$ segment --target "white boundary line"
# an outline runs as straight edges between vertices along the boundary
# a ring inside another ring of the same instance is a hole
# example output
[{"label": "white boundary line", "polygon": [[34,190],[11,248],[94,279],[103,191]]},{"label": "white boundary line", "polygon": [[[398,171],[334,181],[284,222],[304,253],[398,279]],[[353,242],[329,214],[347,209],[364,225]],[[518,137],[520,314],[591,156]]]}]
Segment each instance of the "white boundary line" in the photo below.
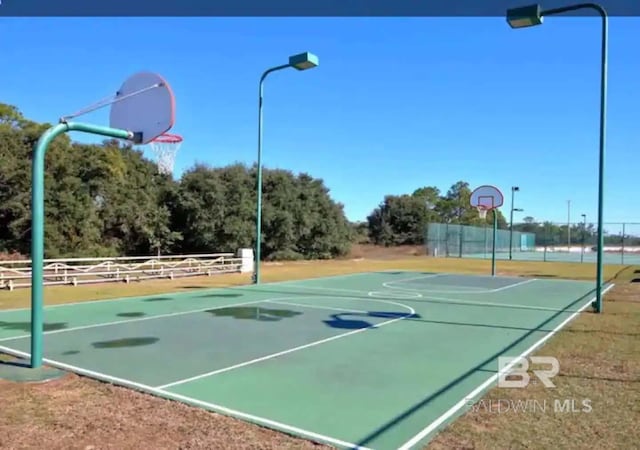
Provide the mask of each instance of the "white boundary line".
[{"label": "white boundary line", "polygon": [[[523,358],[535,350],[553,336],[557,332],[591,304],[596,299],[593,296],[588,302],[544,336],[523,352],[514,360],[497,373],[493,375],[467,395],[416,435],[399,447],[398,450],[409,450],[441,425],[466,405],[467,407],[470,401],[479,395],[497,380],[499,376],[507,372],[517,363],[519,358]],[[610,283],[602,292],[603,295],[615,285]]]},{"label": "white boundary line", "polygon": [[[96,328],[135,322],[139,322],[191,314],[202,312],[210,310],[214,310],[244,305],[260,303],[268,301],[270,299],[265,299],[263,300],[257,300],[217,306],[210,306],[206,308],[201,308],[194,310],[189,310],[170,313],[160,314],[152,316],[114,321],[80,326],[43,332],[45,336],[48,335],[68,332],[86,329]],[[0,342],[8,341],[18,339],[22,339],[31,337],[31,334],[1,338]],[[278,297],[281,298],[290,298],[288,297]],[[274,298],[276,301],[278,298]]]},{"label": "white boundary line", "polygon": [[[440,303],[445,302],[454,305],[483,306],[511,308],[533,310],[545,310],[559,312],[575,312],[572,310],[566,310],[561,307],[556,308],[550,307],[526,305],[507,303],[473,301],[461,299],[435,296],[426,294],[413,297],[407,297],[404,294],[394,298],[394,293],[390,291],[387,299],[392,298],[398,300],[423,301],[427,304],[430,299]],[[291,285],[286,287],[302,288],[307,289],[318,290],[328,292],[334,291],[364,295],[366,294],[374,300],[380,298],[376,296],[384,291],[372,291],[368,292],[343,288],[335,288],[313,287]],[[361,300],[358,297],[353,300]],[[354,299],[348,297],[349,300]],[[374,293],[377,295],[370,295]]]},{"label": "white boundary line", "polygon": [[335,307],[300,304],[300,303],[289,302],[273,300],[266,300],[267,303],[271,303],[280,305],[291,306],[295,306],[305,308],[324,310],[343,311],[347,312],[360,313],[368,313],[367,311],[361,310],[350,309]]},{"label": "white boundary line", "polygon": [[[264,299],[209,307],[192,310],[181,311],[170,313],[160,314],[153,316],[120,320],[80,326],[43,332],[44,335],[49,335],[74,331],[122,324],[127,323],[138,322],[190,314],[211,310],[223,309],[223,308],[254,304],[265,302],[275,302],[281,299],[286,300],[292,298],[307,298],[303,295],[293,295],[285,297],[276,297]],[[0,342],[29,338],[32,334],[25,334],[16,336],[0,338]],[[314,308],[314,306],[291,304],[295,306]],[[384,302],[386,300],[375,299],[371,300]],[[325,290],[326,288],[317,287],[313,289],[321,289]],[[363,312],[365,311],[350,310],[353,312]],[[409,308],[406,304],[401,306]],[[330,308],[338,310],[340,308]],[[405,299],[405,296],[400,299]],[[389,303],[394,303],[387,301]]]},{"label": "white boundary line", "polygon": [[[317,346],[339,339],[343,338],[369,330],[373,328],[380,328],[398,321],[412,316],[416,313],[414,309],[406,305],[390,301],[380,300],[370,300],[373,301],[391,304],[405,308],[410,312],[402,317],[395,318],[377,324],[343,333],[278,352],[233,365],[194,376],[155,387],[161,390],[212,376],[265,361],[285,355],[301,350]],[[303,295],[297,298],[305,298]]]},{"label": "white boundary line", "polygon": [[[464,294],[475,295],[488,294],[502,291],[533,282],[534,281],[539,281],[538,279],[534,278],[527,279],[513,284],[494,289],[488,289],[473,287],[463,287],[469,290],[451,290],[441,289],[417,288],[413,288],[393,286],[392,285],[403,282],[425,278],[434,278],[434,276],[427,276],[423,277],[417,277],[391,281],[382,283],[382,286],[394,290],[414,292],[428,293],[432,292],[436,293],[453,294]],[[465,274],[439,274],[435,276],[445,275],[466,276]],[[472,274],[468,276],[474,276]]]},{"label": "white boundary line", "polygon": [[474,301],[452,298],[431,296],[427,295],[421,297],[427,301],[431,300],[436,302],[445,303],[455,306],[455,305],[476,306],[502,307],[509,308],[531,310],[538,310],[560,312],[567,313],[576,311],[560,307],[555,308],[551,307],[527,305],[508,303]]},{"label": "white boundary line", "polygon": [[[200,407],[216,412],[266,426],[316,441],[332,444],[339,446],[361,450],[372,450],[366,447],[306,430],[279,422],[239,411],[219,405],[199,400],[146,385],[81,368],[54,360],[46,359],[42,360],[50,366],[117,385],[156,395],[163,398],[181,402]],[[30,354],[0,346],[0,351],[20,357],[28,358]]]}]

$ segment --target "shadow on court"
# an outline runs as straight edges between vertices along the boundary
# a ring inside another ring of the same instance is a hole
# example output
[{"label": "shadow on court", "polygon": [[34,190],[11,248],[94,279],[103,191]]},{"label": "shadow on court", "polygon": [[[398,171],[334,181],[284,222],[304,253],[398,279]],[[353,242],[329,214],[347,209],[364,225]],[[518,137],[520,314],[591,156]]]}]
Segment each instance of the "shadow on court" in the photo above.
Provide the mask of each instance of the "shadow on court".
[{"label": "shadow on court", "polygon": [[[22,321],[18,322],[0,321],[0,329],[15,331],[20,331],[29,332],[31,329],[31,322]],[[43,327],[44,331],[55,331],[64,329],[68,327],[68,324],[65,322],[53,322],[51,323],[44,323]]]}]

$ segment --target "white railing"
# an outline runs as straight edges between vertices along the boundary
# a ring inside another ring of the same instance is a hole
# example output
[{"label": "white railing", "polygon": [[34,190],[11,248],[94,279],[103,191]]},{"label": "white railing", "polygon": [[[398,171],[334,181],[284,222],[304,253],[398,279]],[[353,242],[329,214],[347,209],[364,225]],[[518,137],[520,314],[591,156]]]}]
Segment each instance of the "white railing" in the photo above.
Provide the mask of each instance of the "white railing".
[{"label": "white railing", "polygon": [[[180,255],[95,258],[45,259],[43,275],[45,285],[73,285],[110,282],[126,282],[165,278],[170,279],[182,277],[242,272],[250,271],[252,252],[240,251],[238,257],[231,253]],[[31,260],[14,260],[12,261],[0,261],[0,289],[13,289],[31,286]]]}]

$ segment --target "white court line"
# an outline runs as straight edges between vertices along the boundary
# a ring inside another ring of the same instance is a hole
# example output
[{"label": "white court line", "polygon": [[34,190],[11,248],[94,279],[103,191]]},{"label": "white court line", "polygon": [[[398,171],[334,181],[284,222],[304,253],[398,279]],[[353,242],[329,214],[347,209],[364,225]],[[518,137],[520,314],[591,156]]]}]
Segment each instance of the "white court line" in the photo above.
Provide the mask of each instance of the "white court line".
[{"label": "white court line", "polygon": [[[514,360],[497,373],[492,376],[468,394],[461,400],[408,441],[398,448],[398,450],[409,450],[441,425],[452,416],[465,406],[469,406],[469,402],[479,395],[502,375],[506,373],[517,363],[519,358],[525,357],[531,353],[544,343],[563,327],[572,320],[595,300],[595,295],[577,311],[558,325],[551,331],[523,352]],[[603,295],[615,285],[611,284],[602,291]]]},{"label": "white court line", "polygon": [[325,310],[343,311],[348,312],[359,313],[363,313],[367,314],[369,312],[362,310],[348,309],[344,308],[319,306],[315,305],[309,305],[291,302],[280,301],[266,300],[267,303],[280,304],[278,305],[295,306],[305,308]]},{"label": "white court line", "polygon": [[[366,291],[353,289],[313,286],[291,284],[284,287],[289,287],[293,288],[302,289],[316,290],[320,291],[329,292],[333,291],[340,292],[359,294],[365,297],[369,296],[369,292],[377,292],[375,291]],[[400,294],[396,299],[400,300],[404,300],[414,298],[412,297],[408,297],[404,294]],[[389,298],[395,298],[391,294]]]},{"label": "white court line", "polygon": [[432,292],[448,294],[464,294],[475,295],[488,294],[502,291],[533,282],[534,281],[540,281],[534,277],[523,281],[498,288],[494,289],[473,288],[469,287],[467,291],[461,290],[431,289],[427,287],[418,289],[416,288],[411,288],[392,286],[389,284],[401,282],[407,280],[400,280],[382,283],[383,286],[389,289],[393,289],[403,291],[427,293]]},{"label": "white court line", "polygon": [[[298,435],[314,441],[324,442],[338,446],[361,450],[370,450],[372,449],[338,439],[265,418],[242,412],[219,405],[203,401],[190,397],[165,391],[143,384],[112,376],[99,372],[84,369],[54,360],[44,358],[43,362],[50,366],[100,380],[162,397],[200,407],[216,412],[273,428],[274,429]],[[22,358],[29,358],[31,354],[0,346],[0,351]]]},{"label": "white court line", "polygon": [[493,302],[471,301],[459,299],[443,297],[439,297],[427,295],[423,295],[422,299],[444,302],[451,304],[458,304],[472,306],[480,306],[499,307],[523,309],[534,310],[543,310],[559,312],[574,312],[562,307],[551,307],[527,305],[508,303]]},{"label": "white court line", "polygon": [[[414,297],[399,296],[395,298],[399,300],[422,301],[426,303],[430,300],[435,300],[441,302],[446,302],[450,304],[456,304],[472,306],[490,306],[521,309],[541,310],[545,310],[557,312],[572,312],[571,310],[565,311],[561,308],[548,307],[494,302],[473,301],[453,298],[434,296],[425,294],[420,297]],[[368,295],[363,291],[341,288],[309,287],[292,285],[288,287],[311,289],[329,292],[334,291],[364,295]],[[358,300],[365,300],[367,299],[352,298],[348,297],[349,299]],[[378,297],[369,295],[374,300],[380,298]],[[381,291],[371,291],[377,294],[383,293]],[[392,293],[391,292],[388,298],[394,298]]]},{"label": "white court line", "polygon": [[414,309],[406,305],[390,301],[382,300],[368,300],[392,304],[406,308],[410,312],[404,316],[396,318],[377,324],[340,334],[336,335],[292,348],[240,363],[184,379],[175,381],[161,386],[156,386],[156,389],[164,389],[178,385],[194,381],[244,367],[275,358],[301,350],[313,347],[356,334],[375,328],[380,328],[398,321],[412,316],[416,314]]},{"label": "white court line", "polygon": [[[267,301],[268,299],[260,300],[237,303],[218,306],[210,306],[206,308],[169,313],[146,317],[120,320],[87,325],[43,332],[44,335],[48,335],[101,327],[128,323],[145,321],[177,316],[219,309],[263,302]],[[7,337],[0,339],[0,342],[31,337],[31,334],[11,337]]]},{"label": "white court line", "polygon": [[[252,285],[235,285],[231,286],[221,286],[199,289],[196,291],[169,291],[141,296],[118,297],[103,299],[80,301],[49,305],[45,305],[43,309],[57,308],[108,302],[129,301],[133,303],[139,301],[160,296],[184,296],[189,297],[204,293],[217,291],[246,289]],[[373,272],[355,272],[346,274],[291,280],[278,281],[262,283],[258,286],[280,285],[288,283],[303,282],[318,280],[347,278],[362,275],[369,275]],[[10,312],[27,311],[31,309],[29,306],[24,308],[20,308],[4,309],[0,310],[0,316],[6,312]]]}]

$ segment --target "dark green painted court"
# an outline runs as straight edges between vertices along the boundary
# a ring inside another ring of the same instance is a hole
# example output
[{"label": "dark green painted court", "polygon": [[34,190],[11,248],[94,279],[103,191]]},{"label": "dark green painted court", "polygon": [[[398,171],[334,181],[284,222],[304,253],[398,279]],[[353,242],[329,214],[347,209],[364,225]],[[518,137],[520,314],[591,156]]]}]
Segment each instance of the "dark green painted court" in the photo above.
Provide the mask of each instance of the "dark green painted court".
[{"label": "dark green painted court", "polygon": [[[302,437],[340,447],[381,449],[418,448],[469,407],[470,402],[496,383],[498,356],[516,356],[530,352],[591,303],[594,282],[388,271],[222,289],[198,289],[185,293],[78,303],[46,307],[44,351],[47,364],[227,414]],[[0,311],[0,350],[28,357],[30,310]]]}]

